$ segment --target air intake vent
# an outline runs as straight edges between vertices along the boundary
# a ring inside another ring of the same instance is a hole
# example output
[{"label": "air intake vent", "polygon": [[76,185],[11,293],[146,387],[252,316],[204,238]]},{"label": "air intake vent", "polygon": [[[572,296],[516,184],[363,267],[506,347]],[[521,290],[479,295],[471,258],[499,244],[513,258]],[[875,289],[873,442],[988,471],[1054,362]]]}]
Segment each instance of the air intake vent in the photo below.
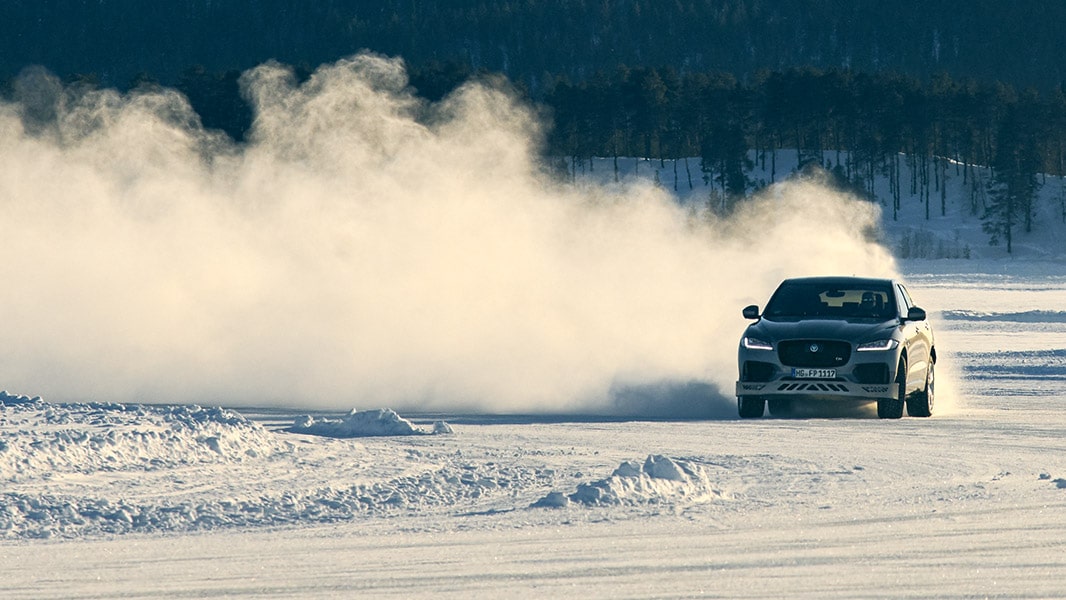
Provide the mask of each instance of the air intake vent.
[{"label": "air intake vent", "polygon": [[755,361],[745,361],[742,380],[753,382],[767,382],[771,380],[777,368],[770,363]]},{"label": "air intake vent", "polygon": [[784,383],[777,387],[777,391],[782,392],[848,392],[847,385],[831,382],[797,382],[793,381]]},{"label": "air intake vent", "polygon": [[853,372],[858,383],[867,384],[885,384],[889,383],[889,368],[887,364],[879,363],[870,363],[864,364],[856,365]]}]

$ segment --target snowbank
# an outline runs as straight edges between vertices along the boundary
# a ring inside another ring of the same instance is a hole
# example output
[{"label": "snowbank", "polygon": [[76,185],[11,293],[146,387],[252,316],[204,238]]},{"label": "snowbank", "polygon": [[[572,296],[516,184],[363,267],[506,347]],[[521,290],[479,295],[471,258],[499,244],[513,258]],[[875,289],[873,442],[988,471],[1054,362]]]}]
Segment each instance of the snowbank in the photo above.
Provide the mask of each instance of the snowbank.
[{"label": "snowbank", "polygon": [[112,403],[49,403],[37,398],[5,394],[0,394],[0,481],[5,482],[0,497],[0,537],[71,537],[89,533],[116,533],[134,530],[165,530],[212,522],[212,510],[200,503],[168,500],[164,488],[146,494],[155,499],[149,504],[127,498],[145,494],[140,487],[163,481],[173,488],[192,485],[207,489],[218,484],[216,473],[226,473],[231,467],[269,457],[292,454],[292,444],[237,413],[221,408],[205,408],[195,405],[171,406],[132,405]]},{"label": "snowbank", "polygon": [[41,402],[42,400],[39,396],[31,398],[27,396],[19,395],[12,395],[6,391],[0,391],[0,406],[7,405],[28,404]]},{"label": "snowbank", "polygon": [[565,507],[572,503],[586,506],[651,504],[680,502],[697,503],[724,498],[723,494],[711,481],[704,468],[694,462],[657,455],[649,455],[642,465],[632,461],[623,462],[608,478],[580,484],[574,493],[567,495],[554,491],[532,505],[536,507]]},{"label": "snowbank", "polygon": [[289,450],[290,445],[237,413],[220,408],[203,408],[199,406],[160,406],[99,403],[50,404],[38,398],[13,397],[5,394],[0,399],[3,421],[0,431],[0,480],[22,482],[64,474],[78,473],[88,475],[101,471],[145,471],[190,464],[239,462],[247,459]]},{"label": "snowbank", "polygon": [[968,310],[946,310],[941,313],[942,318],[946,320],[985,321],[997,321],[1023,323],[1066,323],[1066,311],[1042,310],[1035,310],[1007,313],[990,313]]},{"label": "snowbank", "polygon": [[[283,432],[272,431],[231,410],[194,406],[160,406],[105,403],[55,403],[3,393],[0,402],[0,538],[66,538],[133,533],[179,532],[347,521],[358,516],[439,509],[493,497],[507,498],[518,490],[547,487],[555,475],[551,469],[466,461],[460,451],[444,459],[425,460],[419,449],[392,443],[370,448],[341,439],[300,440]],[[422,435],[451,432],[446,423],[438,422],[430,433],[419,428],[387,409],[353,413],[341,421],[299,419],[304,429],[325,436]]]},{"label": "snowbank", "polygon": [[[451,464],[372,483],[340,484],[303,488],[271,483],[266,494],[243,493],[240,497],[207,492],[187,498],[124,498],[113,490],[104,491],[98,496],[76,496],[61,494],[12,492],[0,494],[0,538],[65,538],[136,533],[177,533],[223,529],[289,526],[344,522],[363,516],[383,516],[452,507],[497,496],[505,498],[517,490],[548,485],[554,473],[550,470],[524,468],[493,463],[484,465],[470,464]],[[298,460],[276,466],[296,469],[309,467]],[[241,480],[247,476],[236,469],[222,478]],[[208,474],[200,472],[197,482],[202,485]]]},{"label": "snowbank", "polygon": [[[505,513],[537,506],[676,506],[704,502],[723,497],[701,465],[694,461],[651,455],[642,463],[624,461],[609,478],[580,484],[572,494],[553,493],[532,502],[559,484],[561,474],[571,469],[567,462],[543,463],[543,456],[524,464],[521,460],[470,459],[457,438],[447,438],[427,444],[416,437],[451,432],[446,423],[439,422],[428,432],[387,409],[353,412],[342,419],[299,418],[288,431],[272,431],[238,413],[220,408],[89,403],[53,404],[39,399],[5,394],[0,399],[0,538],[67,538],[134,533],[174,533],[232,528],[288,526],[350,521],[359,518],[444,511],[470,515]],[[408,442],[337,439],[376,436],[416,436]],[[315,437],[301,439],[289,432],[308,433]]]},{"label": "snowbank", "polygon": [[314,418],[310,416],[303,416],[296,419],[289,432],[328,437],[343,438],[385,436],[423,435],[448,434],[453,433],[452,427],[442,421],[435,422],[431,431],[426,431],[400,416],[390,408],[364,411],[353,410],[342,419]]}]

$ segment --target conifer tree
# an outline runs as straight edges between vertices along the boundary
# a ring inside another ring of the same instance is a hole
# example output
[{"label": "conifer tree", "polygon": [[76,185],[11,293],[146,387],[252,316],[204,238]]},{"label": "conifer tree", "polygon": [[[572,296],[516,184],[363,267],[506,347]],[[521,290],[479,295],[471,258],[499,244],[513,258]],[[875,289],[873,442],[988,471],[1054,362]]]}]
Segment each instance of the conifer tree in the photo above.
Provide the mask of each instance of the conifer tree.
[{"label": "conifer tree", "polygon": [[998,129],[994,159],[994,177],[990,184],[989,193],[990,201],[983,218],[982,228],[989,236],[990,245],[996,245],[1005,241],[1007,253],[1012,253],[1014,233],[1021,220],[1027,232],[1031,231],[1034,203],[1040,184],[1037,175],[1041,160],[1035,134],[1029,122],[1030,114],[1015,103],[1008,110]]}]

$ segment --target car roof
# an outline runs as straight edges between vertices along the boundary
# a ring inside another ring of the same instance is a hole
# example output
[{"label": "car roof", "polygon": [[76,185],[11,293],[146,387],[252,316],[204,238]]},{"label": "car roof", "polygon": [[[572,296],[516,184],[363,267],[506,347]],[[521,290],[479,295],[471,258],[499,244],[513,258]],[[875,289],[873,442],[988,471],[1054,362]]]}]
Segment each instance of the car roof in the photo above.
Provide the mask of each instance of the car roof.
[{"label": "car roof", "polygon": [[821,276],[817,277],[790,278],[783,281],[781,285],[790,284],[809,284],[818,285],[868,287],[891,287],[894,280],[881,278],[870,278],[850,276]]}]

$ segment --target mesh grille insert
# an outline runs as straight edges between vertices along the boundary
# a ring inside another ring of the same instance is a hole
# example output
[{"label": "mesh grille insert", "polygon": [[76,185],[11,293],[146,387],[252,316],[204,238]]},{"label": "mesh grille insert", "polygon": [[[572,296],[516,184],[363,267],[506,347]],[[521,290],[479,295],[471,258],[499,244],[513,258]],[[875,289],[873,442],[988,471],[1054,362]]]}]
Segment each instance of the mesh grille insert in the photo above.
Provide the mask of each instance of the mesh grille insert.
[{"label": "mesh grille insert", "polygon": [[821,368],[842,366],[849,361],[852,346],[847,342],[822,340],[792,340],[779,342],[779,359],[782,364],[792,367],[814,367]]}]

